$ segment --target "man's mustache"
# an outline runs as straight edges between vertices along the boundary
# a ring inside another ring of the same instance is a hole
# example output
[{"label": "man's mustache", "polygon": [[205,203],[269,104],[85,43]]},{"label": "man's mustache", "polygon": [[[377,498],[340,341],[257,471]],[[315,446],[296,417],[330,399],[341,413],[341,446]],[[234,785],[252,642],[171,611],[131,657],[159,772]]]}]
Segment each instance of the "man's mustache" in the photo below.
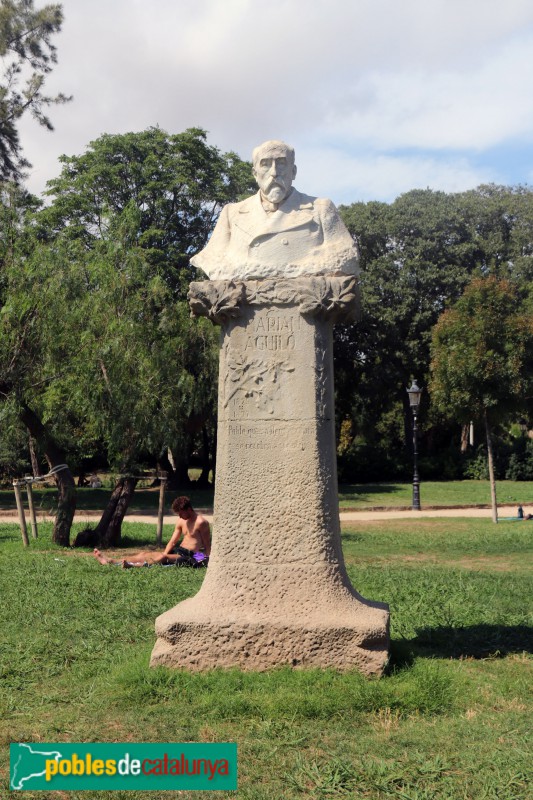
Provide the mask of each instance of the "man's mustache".
[{"label": "man's mustache", "polygon": [[267,190],[269,191],[274,188],[278,188],[282,189],[286,188],[285,183],[278,180],[271,180],[267,186]]}]

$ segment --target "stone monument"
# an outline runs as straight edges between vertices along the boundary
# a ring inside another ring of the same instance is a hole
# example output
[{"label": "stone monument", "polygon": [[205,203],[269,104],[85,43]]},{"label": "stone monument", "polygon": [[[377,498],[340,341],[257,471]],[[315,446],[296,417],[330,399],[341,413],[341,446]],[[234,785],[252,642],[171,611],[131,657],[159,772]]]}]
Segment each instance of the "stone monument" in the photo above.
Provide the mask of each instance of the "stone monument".
[{"label": "stone monument", "polygon": [[158,617],[151,664],[200,670],[232,666],[259,671],[276,666],[355,668],[369,675],[380,675],[388,659],[388,605],[362,598],[350,584],[342,556],[337,492],[333,386],[332,331],[335,322],[354,318],[357,308],[357,249],[331,201],[302,194],[291,186],[296,174],[293,149],[281,141],[268,141],[253,151],[253,168],[260,192],[245,201],[225,206],[207,246],[191,262],[207,274],[211,280],[191,284],[189,298],[193,314],[206,316],[221,327],[217,464],[212,554],[201,591]]}]

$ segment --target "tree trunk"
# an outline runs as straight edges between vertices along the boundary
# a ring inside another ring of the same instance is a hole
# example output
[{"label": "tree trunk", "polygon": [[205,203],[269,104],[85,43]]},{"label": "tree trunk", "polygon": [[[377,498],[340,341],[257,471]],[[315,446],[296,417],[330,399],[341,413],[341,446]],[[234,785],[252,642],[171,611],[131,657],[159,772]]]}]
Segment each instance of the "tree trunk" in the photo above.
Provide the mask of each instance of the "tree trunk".
[{"label": "tree trunk", "polygon": [[29,435],[28,440],[29,449],[30,457],[32,467],[33,477],[41,477],[41,471],[37,455],[36,448],[36,442],[33,436]]},{"label": "tree trunk", "polygon": [[198,420],[198,416],[189,418],[178,448],[172,451],[173,453],[175,476],[178,489],[187,489],[191,487],[192,482],[188,473],[192,453],[194,448],[194,434],[201,429],[201,421]]},{"label": "tree trunk", "polygon": [[463,455],[467,452],[469,443],[470,423],[466,424],[463,424],[461,428],[461,438],[460,451]]},{"label": "tree trunk", "polygon": [[184,457],[180,456],[176,461],[175,479],[177,488],[188,488],[191,486],[191,482],[188,471],[189,461],[188,456]]},{"label": "tree trunk", "polygon": [[171,489],[173,490],[178,488],[175,470],[175,465],[171,450],[169,448],[162,453],[157,461],[157,468],[159,473],[167,473],[167,489]]},{"label": "tree trunk", "polygon": [[489,474],[491,494],[492,514],[492,519],[494,523],[498,523],[498,518],[497,503],[494,470],[494,463],[492,443],[489,423],[486,408],[485,410],[484,418],[485,424]]},{"label": "tree trunk", "polygon": [[121,528],[122,522],[136,487],[137,479],[130,477],[121,477],[118,481],[99,522],[94,530],[94,534],[100,546],[104,548],[115,547],[120,546],[121,534]]},{"label": "tree trunk", "polygon": [[77,482],[78,487],[85,487],[89,485],[89,483],[86,477],[86,473],[85,472],[81,467],[78,476],[78,484]]},{"label": "tree trunk", "polygon": [[202,425],[202,445],[201,458],[202,468],[200,476],[196,482],[196,486],[199,488],[209,488],[209,475],[211,467],[210,458],[210,443],[206,424]]},{"label": "tree trunk", "polygon": [[[64,547],[70,547],[70,532],[76,508],[76,492],[75,481],[67,466],[54,476],[58,490],[58,501],[57,512],[54,524],[53,539],[54,543]],[[50,469],[65,463],[66,457],[64,452],[57,444],[48,430],[33,410],[23,404],[20,414],[20,419],[37,442],[40,449],[44,454]]]}]

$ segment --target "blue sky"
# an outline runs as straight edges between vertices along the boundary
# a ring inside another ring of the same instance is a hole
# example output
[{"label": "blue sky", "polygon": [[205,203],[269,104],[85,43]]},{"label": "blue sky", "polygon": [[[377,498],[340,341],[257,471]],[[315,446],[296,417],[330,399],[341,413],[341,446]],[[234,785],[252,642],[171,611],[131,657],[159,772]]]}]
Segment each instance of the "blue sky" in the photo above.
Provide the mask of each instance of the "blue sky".
[{"label": "blue sky", "polygon": [[138,131],[155,124],[172,133],[196,126],[207,129],[210,143],[248,159],[254,146],[268,138],[283,138],[296,148],[299,190],[345,203],[361,200],[390,200],[415,187],[458,192],[484,183],[533,184],[533,92],[531,88],[531,63],[533,52],[533,2],[529,0],[350,0],[95,0],[63,0],[65,23],[57,40],[59,62],[47,82],[48,91],[75,95],[72,103],[50,110],[56,132],[50,133],[25,119],[20,130],[25,153],[34,166],[27,185],[38,194],[59,171],[58,155],[82,153],[89,142],[103,133]]}]

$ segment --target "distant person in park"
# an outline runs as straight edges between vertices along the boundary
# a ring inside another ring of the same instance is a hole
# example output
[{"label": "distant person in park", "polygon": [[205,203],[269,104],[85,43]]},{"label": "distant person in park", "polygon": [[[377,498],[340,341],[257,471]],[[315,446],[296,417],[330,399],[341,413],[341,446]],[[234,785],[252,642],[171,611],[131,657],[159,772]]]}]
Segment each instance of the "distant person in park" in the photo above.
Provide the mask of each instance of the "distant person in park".
[{"label": "distant person in park", "polygon": [[297,172],[294,149],[283,141],[269,140],[255,148],[252,155],[254,176],[259,187],[258,193],[243,201],[226,205],[205,248],[191,259],[191,263],[205,272],[211,280],[241,280],[318,275],[356,275],[358,271],[358,249],[333,203],[328,199],[309,196],[298,191],[292,184]]},{"label": "distant person in park", "polygon": [[203,515],[195,511],[189,498],[181,495],[172,502],[172,509],[179,517],[170,540],[163,552],[144,551],[128,557],[127,559],[117,560],[108,559],[96,547],[93,554],[101,565],[121,565],[125,568],[148,566],[155,564],[197,567],[206,566],[211,552],[211,539],[209,523]]}]

